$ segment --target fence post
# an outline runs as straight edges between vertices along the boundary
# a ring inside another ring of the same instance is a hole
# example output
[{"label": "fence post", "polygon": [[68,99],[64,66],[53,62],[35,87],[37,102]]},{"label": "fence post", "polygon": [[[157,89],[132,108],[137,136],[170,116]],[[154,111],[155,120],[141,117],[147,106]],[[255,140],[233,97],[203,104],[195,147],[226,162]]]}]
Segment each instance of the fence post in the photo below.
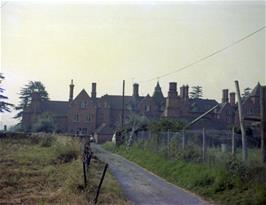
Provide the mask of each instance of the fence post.
[{"label": "fence post", "polygon": [[170,133],[168,128],[167,135],[167,152],[169,158],[170,155]]},{"label": "fence post", "polygon": [[185,147],[185,129],[183,129],[182,136],[182,148],[184,151]]},{"label": "fence post", "polygon": [[266,86],[261,86],[260,93],[260,105],[261,111],[260,109],[261,115],[261,145],[262,159],[262,163],[266,164],[266,124],[265,126],[266,122]]},{"label": "fence post", "polygon": [[101,178],[100,182],[98,187],[96,196],[94,200],[95,204],[97,203],[98,197],[100,192],[101,186],[105,176],[106,171],[108,167],[108,164],[106,164]]},{"label": "fence post", "polygon": [[86,171],[86,164],[84,163],[86,163],[83,159],[83,168],[84,182],[84,186],[85,188],[87,184]]},{"label": "fence post", "polygon": [[232,132],[232,149],[231,152],[232,150],[232,155],[235,155],[235,128],[233,125]]},{"label": "fence post", "polygon": [[206,141],[205,136],[205,128],[203,128],[202,133],[202,155],[203,161],[205,161],[206,153],[206,143],[205,139]]}]

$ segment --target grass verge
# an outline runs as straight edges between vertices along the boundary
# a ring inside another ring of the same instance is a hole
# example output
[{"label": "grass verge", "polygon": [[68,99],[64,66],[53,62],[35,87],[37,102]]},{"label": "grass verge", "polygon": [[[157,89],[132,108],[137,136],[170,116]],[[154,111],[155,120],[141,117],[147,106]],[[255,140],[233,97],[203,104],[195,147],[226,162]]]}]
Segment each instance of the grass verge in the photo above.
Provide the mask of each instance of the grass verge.
[{"label": "grass verge", "polygon": [[210,166],[207,164],[187,161],[179,159],[167,159],[164,154],[155,153],[149,149],[142,146],[134,145],[129,149],[126,149],[125,146],[116,147],[111,143],[107,143],[102,146],[108,150],[117,153],[147,169],[170,182],[201,195],[204,198],[208,200],[213,201],[219,204],[234,205],[261,205],[266,204],[266,166],[248,166],[233,158],[228,159],[224,164],[219,164]]},{"label": "grass verge", "polygon": [[[31,137],[14,138],[10,137],[0,139],[0,204],[85,204],[93,204],[93,200],[96,194],[95,190],[99,182],[101,176],[103,164],[96,157],[92,160],[89,172],[89,185],[84,190],[83,181],[83,174],[81,156],[81,145],[78,139],[74,139],[67,137],[60,136],[52,137],[51,136],[41,137],[37,136]],[[129,204],[123,196],[119,186],[110,173],[107,173],[97,204]]]}]

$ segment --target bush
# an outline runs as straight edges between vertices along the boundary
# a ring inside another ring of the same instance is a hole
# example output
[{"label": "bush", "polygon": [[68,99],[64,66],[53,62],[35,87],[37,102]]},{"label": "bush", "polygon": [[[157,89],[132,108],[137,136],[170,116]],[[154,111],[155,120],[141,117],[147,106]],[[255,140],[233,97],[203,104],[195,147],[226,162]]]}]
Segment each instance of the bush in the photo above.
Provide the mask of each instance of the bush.
[{"label": "bush", "polygon": [[52,146],[52,145],[56,140],[57,139],[51,136],[47,136],[49,137],[42,137],[40,141],[40,146],[43,147],[48,147]]},{"label": "bush", "polygon": [[65,163],[69,162],[73,160],[75,160],[79,157],[80,153],[80,149],[79,144],[75,141],[74,140],[72,141],[67,143],[63,145],[58,143],[56,143],[55,150],[57,156],[54,162],[57,163]]},{"label": "bush", "polygon": [[33,124],[33,132],[40,132],[51,133],[55,131],[55,126],[54,122],[53,117],[50,113],[45,113],[43,114],[39,117],[38,118],[36,122],[36,123]]}]

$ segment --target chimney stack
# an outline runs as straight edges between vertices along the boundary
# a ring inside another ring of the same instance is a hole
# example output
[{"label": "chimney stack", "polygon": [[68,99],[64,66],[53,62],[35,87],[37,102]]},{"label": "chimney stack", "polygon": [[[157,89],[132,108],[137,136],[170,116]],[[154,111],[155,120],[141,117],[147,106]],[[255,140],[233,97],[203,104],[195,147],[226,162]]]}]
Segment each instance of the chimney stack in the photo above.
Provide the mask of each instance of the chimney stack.
[{"label": "chimney stack", "polygon": [[178,95],[177,90],[177,83],[175,82],[170,82],[169,85],[168,97],[177,97],[177,93]]},{"label": "chimney stack", "polygon": [[222,103],[228,103],[229,99],[228,98],[228,91],[229,93],[228,89],[223,89],[222,92]]},{"label": "chimney stack", "polygon": [[92,83],[92,87],[91,96],[92,99],[96,99],[96,83],[94,83],[96,82]]},{"label": "chimney stack", "polygon": [[187,85],[185,86],[184,87],[185,92],[184,95],[184,99],[187,100],[189,99],[189,86]]},{"label": "chimney stack", "polygon": [[133,85],[133,97],[139,97],[139,84],[135,83]]},{"label": "chimney stack", "polygon": [[233,107],[235,104],[235,92],[231,92],[230,95],[230,103]]},{"label": "chimney stack", "polygon": [[69,102],[72,102],[73,101],[74,87],[73,80],[72,78],[71,83],[69,86],[70,86],[69,95]]},{"label": "chimney stack", "polygon": [[180,96],[183,100],[185,97],[185,86],[183,84],[180,88]]}]

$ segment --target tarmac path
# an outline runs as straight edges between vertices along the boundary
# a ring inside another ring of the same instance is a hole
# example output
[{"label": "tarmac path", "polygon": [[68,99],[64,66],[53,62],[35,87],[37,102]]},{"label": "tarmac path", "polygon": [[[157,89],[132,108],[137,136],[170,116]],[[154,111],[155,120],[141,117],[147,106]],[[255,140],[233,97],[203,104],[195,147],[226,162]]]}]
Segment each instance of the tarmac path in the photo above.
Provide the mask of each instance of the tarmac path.
[{"label": "tarmac path", "polygon": [[109,164],[109,168],[114,176],[120,184],[125,194],[130,201],[137,205],[210,205],[210,204],[194,194],[183,189],[170,183],[132,162],[118,155],[105,150],[99,145],[94,144],[91,146],[95,155],[101,160]]}]

